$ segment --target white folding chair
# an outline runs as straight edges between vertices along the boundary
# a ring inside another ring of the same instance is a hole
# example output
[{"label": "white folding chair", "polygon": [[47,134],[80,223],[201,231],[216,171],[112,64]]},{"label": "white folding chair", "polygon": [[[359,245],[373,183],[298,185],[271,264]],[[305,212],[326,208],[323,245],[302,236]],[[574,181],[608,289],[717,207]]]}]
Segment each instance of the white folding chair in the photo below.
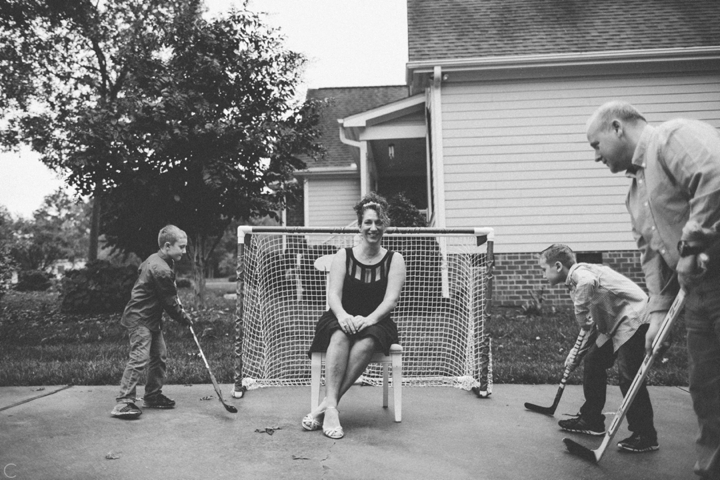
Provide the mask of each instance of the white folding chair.
[{"label": "white folding chair", "polygon": [[[383,370],[383,408],[388,408],[389,386],[389,374],[388,369],[392,366],[392,376],[395,422],[401,422],[402,412],[402,346],[398,344],[391,344],[389,355],[385,355],[381,352],[375,353],[371,359],[371,363],[381,363]],[[322,366],[325,362],[326,352],[314,352],[311,356],[311,411],[319,404],[319,400]],[[315,260],[315,268],[326,273],[329,272],[334,255],[326,255]],[[326,281],[326,287],[329,286],[329,278]],[[326,308],[328,308],[327,303],[326,299]]]}]

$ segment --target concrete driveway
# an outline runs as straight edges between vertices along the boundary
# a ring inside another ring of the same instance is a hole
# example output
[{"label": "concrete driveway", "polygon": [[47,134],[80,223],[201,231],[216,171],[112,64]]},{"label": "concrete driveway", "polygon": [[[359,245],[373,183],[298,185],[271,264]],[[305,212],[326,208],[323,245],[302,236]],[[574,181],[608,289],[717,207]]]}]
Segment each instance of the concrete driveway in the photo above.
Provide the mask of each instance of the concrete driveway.
[{"label": "concrete driveway", "polygon": [[[661,450],[644,454],[620,453],[614,445],[628,434],[624,426],[599,464],[592,464],[567,453],[561,438],[569,436],[595,449],[603,438],[569,434],[558,429],[557,421],[577,411],[583,398],[580,386],[568,386],[554,418],[524,410],[524,401],[550,406],[557,388],[553,385],[495,385],[490,399],[479,399],[468,391],[445,387],[406,387],[403,392],[403,422],[394,423],[391,409],[381,408],[382,389],[375,387],[354,387],[339,406],[346,437],[336,441],[324,437],[321,432],[305,432],[299,422],[309,408],[310,387],[265,388],[248,392],[244,399],[225,399],[240,409],[238,414],[229,414],[218,401],[211,385],[167,385],[163,392],[178,402],[175,410],[146,410],[135,422],[111,418],[116,386],[75,386],[55,392],[62,387],[0,387],[0,478],[35,479],[375,479],[559,479],[581,479],[666,480],[693,479],[695,420],[688,391],[674,387],[650,387]],[[606,410],[614,412],[621,400],[618,387],[609,387]]]}]

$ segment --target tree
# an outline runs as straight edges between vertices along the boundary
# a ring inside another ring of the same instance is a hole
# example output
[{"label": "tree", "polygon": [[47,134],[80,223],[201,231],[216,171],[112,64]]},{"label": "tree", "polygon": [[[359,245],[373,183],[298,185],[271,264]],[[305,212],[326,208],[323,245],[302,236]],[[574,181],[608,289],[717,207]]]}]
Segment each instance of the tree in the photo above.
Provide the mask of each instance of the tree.
[{"label": "tree", "polygon": [[132,122],[127,113],[134,100],[126,95],[126,88],[132,78],[140,72],[153,69],[157,63],[163,46],[160,41],[165,28],[179,12],[186,10],[199,11],[200,0],[110,0],[99,2],[88,0],[5,0],[0,5],[0,100],[0,145],[11,149],[25,142],[41,155],[41,160],[51,168],[64,174],[68,184],[76,187],[80,194],[94,197],[88,258],[93,261],[97,255],[101,195],[116,185],[116,176],[132,168],[138,157],[127,137],[126,124]]},{"label": "tree", "polygon": [[82,200],[72,200],[64,190],[59,190],[45,197],[43,203],[39,209],[34,212],[32,220],[18,219],[13,224],[13,239],[10,243],[10,251],[13,258],[21,270],[47,270],[56,260],[67,259],[72,262],[79,258],[83,258],[87,250],[89,225],[90,221],[90,206]]},{"label": "tree", "polygon": [[11,216],[6,207],[0,204],[0,301],[10,287],[11,283],[12,274],[16,267],[10,253],[10,248],[13,237],[12,225],[13,221]]},{"label": "tree", "polygon": [[132,110],[134,138],[141,139],[135,150],[149,153],[130,173],[117,180],[119,186],[108,194],[103,230],[109,243],[123,250],[146,254],[156,249],[156,232],[167,223],[174,223],[187,232],[198,299],[203,302],[205,265],[231,222],[266,215],[274,216],[293,192],[292,172],[305,166],[298,156],[320,154],[317,126],[321,104],[313,101],[299,104],[294,100],[304,57],[285,49],[278,34],[264,25],[258,15],[238,9],[224,18],[208,22],[190,12],[176,18],[165,41],[170,52],[151,77],[134,77],[138,109]]}]

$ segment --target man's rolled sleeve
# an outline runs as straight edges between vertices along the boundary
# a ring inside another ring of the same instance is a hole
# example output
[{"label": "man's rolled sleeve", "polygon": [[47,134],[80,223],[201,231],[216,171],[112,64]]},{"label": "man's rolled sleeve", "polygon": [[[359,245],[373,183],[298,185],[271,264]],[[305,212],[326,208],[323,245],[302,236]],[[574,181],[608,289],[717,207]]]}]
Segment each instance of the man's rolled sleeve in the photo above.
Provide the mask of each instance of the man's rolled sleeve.
[{"label": "man's rolled sleeve", "polygon": [[717,231],[720,220],[720,156],[720,133],[713,126],[701,124],[694,128],[682,127],[676,129],[667,137],[664,159],[668,168],[681,188],[689,195],[689,205],[690,209],[688,222],[694,222],[703,228]]}]

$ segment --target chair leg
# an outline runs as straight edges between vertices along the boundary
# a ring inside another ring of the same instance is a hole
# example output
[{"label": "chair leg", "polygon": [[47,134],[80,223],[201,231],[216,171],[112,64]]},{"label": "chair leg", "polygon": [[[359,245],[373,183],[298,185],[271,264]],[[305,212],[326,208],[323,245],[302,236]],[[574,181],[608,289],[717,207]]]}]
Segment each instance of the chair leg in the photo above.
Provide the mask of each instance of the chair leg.
[{"label": "chair leg", "polygon": [[322,353],[314,352],[311,356],[311,411],[318,406],[319,402],[320,381],[323,355]]},{"label": "chair leg", "polygon": [[392,355],[392,364],[393,384],[394,404],[395,422],[401,422],[402,414],[402,357],[400,354]]},{"label": "chair leg", "polygon": [[389,365],[385,362],[382,363],[383,367],[383,408],[388,408],[388,402],[389,378],[388,371]]}]

